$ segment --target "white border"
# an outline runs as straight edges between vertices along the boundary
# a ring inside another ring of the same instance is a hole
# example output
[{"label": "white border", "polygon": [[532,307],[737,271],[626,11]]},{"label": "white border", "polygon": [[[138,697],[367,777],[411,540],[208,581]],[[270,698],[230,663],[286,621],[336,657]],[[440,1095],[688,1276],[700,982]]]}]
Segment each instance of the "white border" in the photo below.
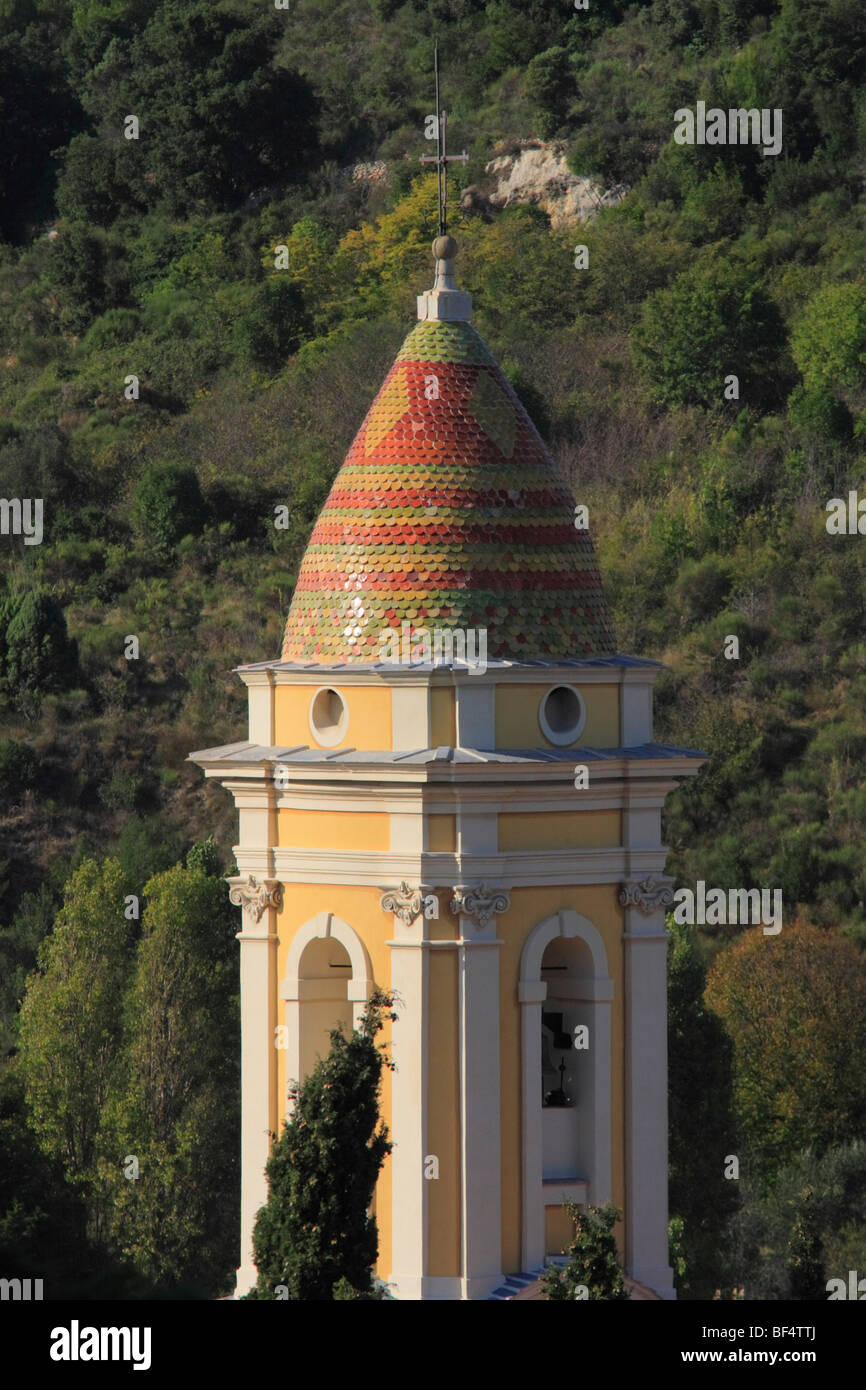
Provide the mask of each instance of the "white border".
[{"label": "white border", "polygon": [[[345,738],[349,723],[349,714],[348,707],[345,697],[333,686],[322,686],[315,690],[308,708],[308,726],[315,741],[322,747],[334,747]],[[342,715],[336,729],[329,733],[321,730],[315,724],[313,714],[316,701],[322,693],[334,694],[342,704]]]},{"label": "white border", "polygon": [[[549,688],[541,698],[538,710],[538,723],[545,737],[554,745],[560,747],[565,747],[575,742],[580,736],[585,726],[587,717],[587,710],[585,701],[579,689],[573,685],[563,682],[558,682]],[[576,696],[580,713],[578,721],[568,731],[558,732],[552,729],[546,717],[545,708],[546,704],[553,692],[561,688],[568,690]]]}]

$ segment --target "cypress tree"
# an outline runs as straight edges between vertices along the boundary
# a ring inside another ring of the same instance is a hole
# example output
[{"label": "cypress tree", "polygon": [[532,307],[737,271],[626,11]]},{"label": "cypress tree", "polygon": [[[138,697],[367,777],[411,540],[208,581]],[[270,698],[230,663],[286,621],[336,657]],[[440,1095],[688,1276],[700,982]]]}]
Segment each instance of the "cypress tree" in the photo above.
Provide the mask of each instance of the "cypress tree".
[{"label": "cypress tree", "polygon": [[266,1170],[269,1187],[268,1202],[258,1213],[253,1244],[259,1279],[251,1298],[332,1301],[349,1297],[374,1297],[372,1271],[378,1252],[378,1229],[369,1209],[379,1171],[392,1146],[384,1123],[379,1119],[379,1092],[383,1066],[394,1067],[375,1039],[394,1003],[391,994],[375,991],[357,1028],[348,1039],[339,1029],[331,1031],[329,1056],[320,1060],[301,1085],[290,1088],[295,1107],[272,1151]]}]

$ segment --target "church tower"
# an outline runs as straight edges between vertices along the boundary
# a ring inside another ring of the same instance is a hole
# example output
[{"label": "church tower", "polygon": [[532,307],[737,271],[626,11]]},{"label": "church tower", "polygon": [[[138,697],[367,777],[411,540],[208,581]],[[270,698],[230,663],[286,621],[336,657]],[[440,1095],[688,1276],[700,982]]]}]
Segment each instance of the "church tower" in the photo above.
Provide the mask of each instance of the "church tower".
[{"label": "church tower", "polygon": [[699,753],[653,743],[651,694],[659,663],[617,653],[591,541],[537,431],[471,320],[471,299],[454,285],[456,242],[444,235],[434,241],[435,283],[346,456],[309,541],[289,613],[281,658],[238,669],[249,691],[249,739],[190,756],[233,794],[240,821],[231,899],[242,908],[242,1252],[238,1294],[256,1282],[251,1240],[255,1214],[267,1195],[264,1171],[270,1140],[286,1118],[287,1087],[327,1051],[329,1029],[357,1021],[375,984],[397,992],[400,1001],[389,1039],[396,1070],[384,1073],[383,1109],[394,1147],[375,1190],[380,1275],[399,1299],[486,1299],[514,1272],[537,1270],[571,1238],[564,1202],[618,1204],[625,1271],[664,1298],[674,1297],[667,1247],[666,906],[671,900],[659,823],[666,793],[702,764]]}]

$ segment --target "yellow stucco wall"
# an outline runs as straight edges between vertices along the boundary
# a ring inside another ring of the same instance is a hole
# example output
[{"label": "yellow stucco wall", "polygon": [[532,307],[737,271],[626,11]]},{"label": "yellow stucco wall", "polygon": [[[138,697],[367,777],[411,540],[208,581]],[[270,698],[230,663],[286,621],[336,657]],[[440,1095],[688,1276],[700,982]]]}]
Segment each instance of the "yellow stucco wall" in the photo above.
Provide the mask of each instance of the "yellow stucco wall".
[{"label": "yellow stucco wall", "polygon": [[431,747],[454,746],[456,742],[456,722],[454,689],[446,687],[432,687],[430,694]]},{"label": "yellow stucco wall", "polygon": [[[612,1141],[612,1199],[622,1209],[625,1201],[624,1125],[624,1048],[622,918],[616,884],[585,887],[512,888],[510,910],[497,919],[500,948],[500,1017],[503,1271],[520,1270],[522,1253],[521,1137],[522,1105],[521,1011],[517,996],[521,952],[528,935],[543,919],[562,908],[571,908],[591,920],[603,939],[615,994],[611,1007]],[[430,952],[428,1151],[439,1159],[439,1179],[429,1181],[429,1274],[451,1277],[459,1273],[460,1227],[460,1175],[457,951],[441,947]],[[394,923],[380,911],[378,887],[287,884],[284,888],[284,904],[276,919],[279,938],[272,1006],[277,1023],[286,1021],[278,986],[284,977],[289,946],[294,933],[319,912],[330,911],[350,924],[367,946],[377,984],[390,985],[390,939]],[[377,1184],[376,1209],[380,1243],[379,1274],[385,1278],[391,1269],[392,1215],[391,1167],[388,1159]],[[440,941],[454,939],[458,921],[448,911],[449,890],[439,890],[440,918],[430,922],[431,937]],[[274,1082],[282,1125],[286,1079],[286,1052],[274,1050]],[[558,1242],[568,1231],[564,1212],[547,1211],[549,1237]],[[391,1072],[383,1072],[382,1112],[387,1124],[392,1125]],[[324,1030],[327,1020],[316,1015],[317,1032]],[[382,1039],[390,1041],[390,1023]]]},{"label": "yellow stucco wall", "polygon": [[[346,702],[349,717],[345,736],[341,742],[332,746],[384,751],[392,750],[392,705],[390,688],[382,686],[342,686],[335,684],[328,687],[337,691]],[[321,747],[311,731],[309,720],[310,706],[319,686],[297,686],[280,684],[275,688],[275,744],[284,746],[305,745]]]},{"label": "yellow stucco wall", "polygon": [[559,1255],[565,1253],[574,1235],[574,1228],[566,1207],[545,1207],[545,1250],[547,1254]]},{"label": "yellow stucco wall", "polygon": [[569,812],[526,812],[499,814],[498,819],[498,847],[500,851],[513,851],[539,849],[549,850],[575,848],[591,848],[617,846],[622,843],[621,814],[620,810],[589,810]]},{"label": "yellow stucco wall", "polygon": [[449,814],[433,814],[428,817],[428,848],[430,852],[452,852],[456,850],[456,816]]},{"label": "yellow stucco wall", "polygon": [[384,812],[313,811],[282,808],[277,812],[279,833],[278,846],[299,848],[330,848],[344,850],[388,851],[390,847],[390,816]]},{"label": "yellow stucco wall", "polygon": [[[614,997],[611,1007],[611,1072],[612,1194],[614,1203],[623,1210],[625,1195],[624,1128],[624,1027],[622,931],[623,925],[622,909],[617,900],[618,885],[599,885],[586,887],[513,888],[510,911],[497,918],[498,934],[505,944],[500,949],[500,992],[501,1014],[500,1053],[501,1079],[502,1207],[503,1271],[510,1272],[521,1269],[522,1243],[521,1133],[522,1113],[521,1007],[517,1000],[521,953],[528,935],[543,920],[561,908],[571,908],[592,922],[604,941],[610,977],[614,983]],[[556,1223],[560,1217],[547,1217]]]},{"label": "yellow stucco wall", "polygon": [[[496,689],[495,713],[496,747],[501,748],[554,747],[542,732],[538,719],[539,706],[543,697],[557,682],[540,684],[501,684]],[[616,747],[620,746],[620,687],[614,684],[581,684],[575,680],[569,683],[579,690],[586,707],[586,723],[581,733],[571,746]]]}]

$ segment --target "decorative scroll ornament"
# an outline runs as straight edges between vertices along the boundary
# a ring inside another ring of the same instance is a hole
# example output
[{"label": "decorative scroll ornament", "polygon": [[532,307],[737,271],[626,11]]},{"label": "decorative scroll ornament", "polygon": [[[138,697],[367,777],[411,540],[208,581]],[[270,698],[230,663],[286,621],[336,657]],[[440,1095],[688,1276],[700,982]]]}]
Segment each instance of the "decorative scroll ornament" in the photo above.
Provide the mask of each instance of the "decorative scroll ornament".
[{"label": "decorative scroll ornament", "polygon": [[467,916],[474,920],[474,925],[479,928],[485,927],[496,913],[506,912],[510,907],[510,894],[502,889],[490,889],[485,881],[478,886],[458,885],[454,887],[450,908],[452,913]]},{"label": "decorative scroll ornament", "polygon": [[229,896],[231,903],[248,911],[256,923],[260,920],[266,908],[271,907],[280,910],[283,899],[283,888],[281,883],[269,881],[261,882],[250,873],[246,881],[236,881],[232,883]]},{"label": "decorative scroll ornament", "polygon": [[620,904],[626,907],[638,907],[646,916],[660,907],[669,907],[674,901],[673,889],[668,884],[657,882],[651,875],[641,881],[622,885],[619,897]]},{"label": "decorative scroll ornament", "polygon": [[381,911],[394,913],[408,928],[422,911],[424,900],[422,888],[411,889],[407,881],[402,881],[398,889],[383,889],[380,901]]}]

